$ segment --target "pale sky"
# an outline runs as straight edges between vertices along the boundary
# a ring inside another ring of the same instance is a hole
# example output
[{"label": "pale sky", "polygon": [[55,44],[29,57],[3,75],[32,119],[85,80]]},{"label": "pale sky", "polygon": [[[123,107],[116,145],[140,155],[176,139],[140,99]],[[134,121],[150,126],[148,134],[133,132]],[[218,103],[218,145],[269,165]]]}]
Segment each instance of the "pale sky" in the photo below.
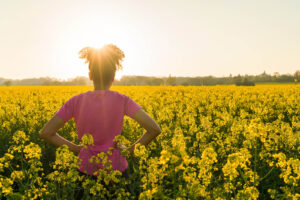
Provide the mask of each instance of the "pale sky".
[{"label": "pale sky", "polygon": [[17,79],[48,76],[64,79],[88,75],[88,66],[77,56],[80,49],[87,46],[98,47],[111,43],[116,45],[124,51],[125,55],[122,72],[116,76],[124,75],[173,76],[224,76],[240,74],[261,74],[265,69],[267,73],[293,73],[300,68],[300,0],[225,0],[221,1],[209,0],[112,0],[0,0],[0,77]]}]

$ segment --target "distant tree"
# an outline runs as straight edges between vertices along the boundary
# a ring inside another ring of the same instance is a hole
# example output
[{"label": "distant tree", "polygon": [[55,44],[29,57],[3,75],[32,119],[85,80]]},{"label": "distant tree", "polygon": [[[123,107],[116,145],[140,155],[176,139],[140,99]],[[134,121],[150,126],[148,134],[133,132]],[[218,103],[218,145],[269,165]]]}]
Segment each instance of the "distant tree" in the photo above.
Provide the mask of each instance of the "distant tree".
[{"label": "distant tree", "polygon": [[175,77],[171,77],[171,75],[169,75],[169,76],[166,80],[166,85],[172,85],[172,86],[176,85],[176,78]]},{"label": "distant tree", "polygon": [[297,70],[294,74],[294,79],[295,83],[299,82],[300,80],[300,70]]},{"label": "distant tree", "polygon": [[239,74],[238,76],[234,77],[234,81],[235,85],[240,86],[255,86],[255,83],[254,82],[249,80],[249,76],[247,74],[243,77]]},{"label": "distant tree", "polygon": [[86,77],[82,76],[77,76],[77,77],[69,81],[70,83],[70,85],[87,85],[88,84],[88,80],[90,80]]},{"label": "distant tree", "polygon": [[3,85],[7,86],[11,86],[12,85],[12,81],[11,80],[8,80],[4,81]]},{"label": "distant tree", "polygon": [[255,86],[255,83],[251,81],[250,82],[246,76],[241,83],[241,85],[248,86]]},{"label": "distant tree", "polygon": [[280,76],[280,73],[278,72],[274,72],[274,75],[276,78]]},{"label": "distant tree", "polygon": [[155,85],[160,86],[158,85],[163,85],[164,83],[163,79],[159,78],[151,78],[150,81],[151,85]]},{"label": "distant tree", "polygon": [[276,82],[280,76],[280,73],[278,72],[274,72],[272,77],[271,78],[272,82]]},{"label": "distant tree", "polygon": [[236,86],[237,84],[237,86],[241,85],[242,81],[242,78],[240,74],[236,75],[238,76],[233,77],[233,79]]}]

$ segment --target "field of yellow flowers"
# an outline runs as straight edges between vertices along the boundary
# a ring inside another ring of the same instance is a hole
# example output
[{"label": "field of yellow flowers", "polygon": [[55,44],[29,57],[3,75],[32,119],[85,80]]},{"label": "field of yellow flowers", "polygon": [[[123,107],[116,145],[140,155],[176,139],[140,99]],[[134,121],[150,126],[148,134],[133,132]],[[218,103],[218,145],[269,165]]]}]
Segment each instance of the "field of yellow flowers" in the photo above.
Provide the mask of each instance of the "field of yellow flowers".
[{"label": "field of yellow flowers", "polygon": [[[186,86],[159,86],[155,87],[141,86],[112,87],[112,89],[127,95],[141,105],[160,125],[162,132],[155,141],[146,146],[138,146],[134,156],[128,156],[129,168],[129,177],[123,177],[119,171],[107,172],[109,168],[99,171],[100,175],[97,179],[77,173],[77,156],[65,146],[56,148],[38,137],[42,127],[69,98],[77,94],[94,89],[86,86],[0,87],[0,199],[76,199],[81,191],[82,199],[232,199],[300,199],[300,85],[263,85],[252,87],[221,86],[206,87]],[[143,134],[143,130],[134,120],[125,117],[122,135],[118,140],[127,145],[135,141]],[[72,119],[58,132],[64,137],[78,144],[75,124]],[[106,153],[101,154],[102,162],[106,162]]]}]

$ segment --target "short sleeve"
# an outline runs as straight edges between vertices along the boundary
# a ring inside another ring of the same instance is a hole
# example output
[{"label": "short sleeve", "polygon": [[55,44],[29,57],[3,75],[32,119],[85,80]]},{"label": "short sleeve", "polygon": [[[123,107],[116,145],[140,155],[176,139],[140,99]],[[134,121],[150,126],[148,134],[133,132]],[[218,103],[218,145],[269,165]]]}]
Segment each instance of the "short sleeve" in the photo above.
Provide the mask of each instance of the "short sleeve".
[{"label": "short sleeve", "polygon": [[74,110],[74,97],[73,97],[67,101],[56,113],[56,115],[57,115],[61,118],[66,122],[70,120],[73,116]]},{"label": "short sleeve", "polygon": [[129,97],[125,95],[126,99],[125,97],[125,115],[126,115],[132,118],[136,112],[137,111],[142,108],[142,107],[130,98]]}]

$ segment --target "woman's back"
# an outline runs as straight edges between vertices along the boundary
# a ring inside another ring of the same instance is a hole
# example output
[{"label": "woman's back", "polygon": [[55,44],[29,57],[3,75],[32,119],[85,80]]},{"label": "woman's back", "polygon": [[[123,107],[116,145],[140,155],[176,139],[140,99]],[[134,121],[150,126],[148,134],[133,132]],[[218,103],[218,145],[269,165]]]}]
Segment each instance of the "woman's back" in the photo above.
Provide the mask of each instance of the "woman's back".
[{"label": "woman's back", "polygon": [[[89,158],[98,153],[107,151],[111,147],[115,145],[113,139],[122,132],[122,128],[124,115],[131,117],[135,114],[135,112],[142,107],[136,103],[127,96],[111,90],[95,90],[93,91],[89,91],[75,96],[68,100],[56,114],[64,120],[65,122],[69,120],[73,117],[75,121],[78,135],[78,139],[81,139],[83,135],[88,133],[92,135],[94,140],[94,145],[89,148]],[[121,160],[124,162],[119,165],[119,154],[117,151],[113,151],[113,155],[107,159],[112,160],[112,168],[117,170],[120,165],[120,171],[126,170],[127,164],[126,160],[123,156]],[[80,171],[86,170],[86,161],[87,157],[86,150],[83,148],[79,154],[79,158],[83,159],[83,165]],[[101,164],[99,167],[102,168]]]}]

